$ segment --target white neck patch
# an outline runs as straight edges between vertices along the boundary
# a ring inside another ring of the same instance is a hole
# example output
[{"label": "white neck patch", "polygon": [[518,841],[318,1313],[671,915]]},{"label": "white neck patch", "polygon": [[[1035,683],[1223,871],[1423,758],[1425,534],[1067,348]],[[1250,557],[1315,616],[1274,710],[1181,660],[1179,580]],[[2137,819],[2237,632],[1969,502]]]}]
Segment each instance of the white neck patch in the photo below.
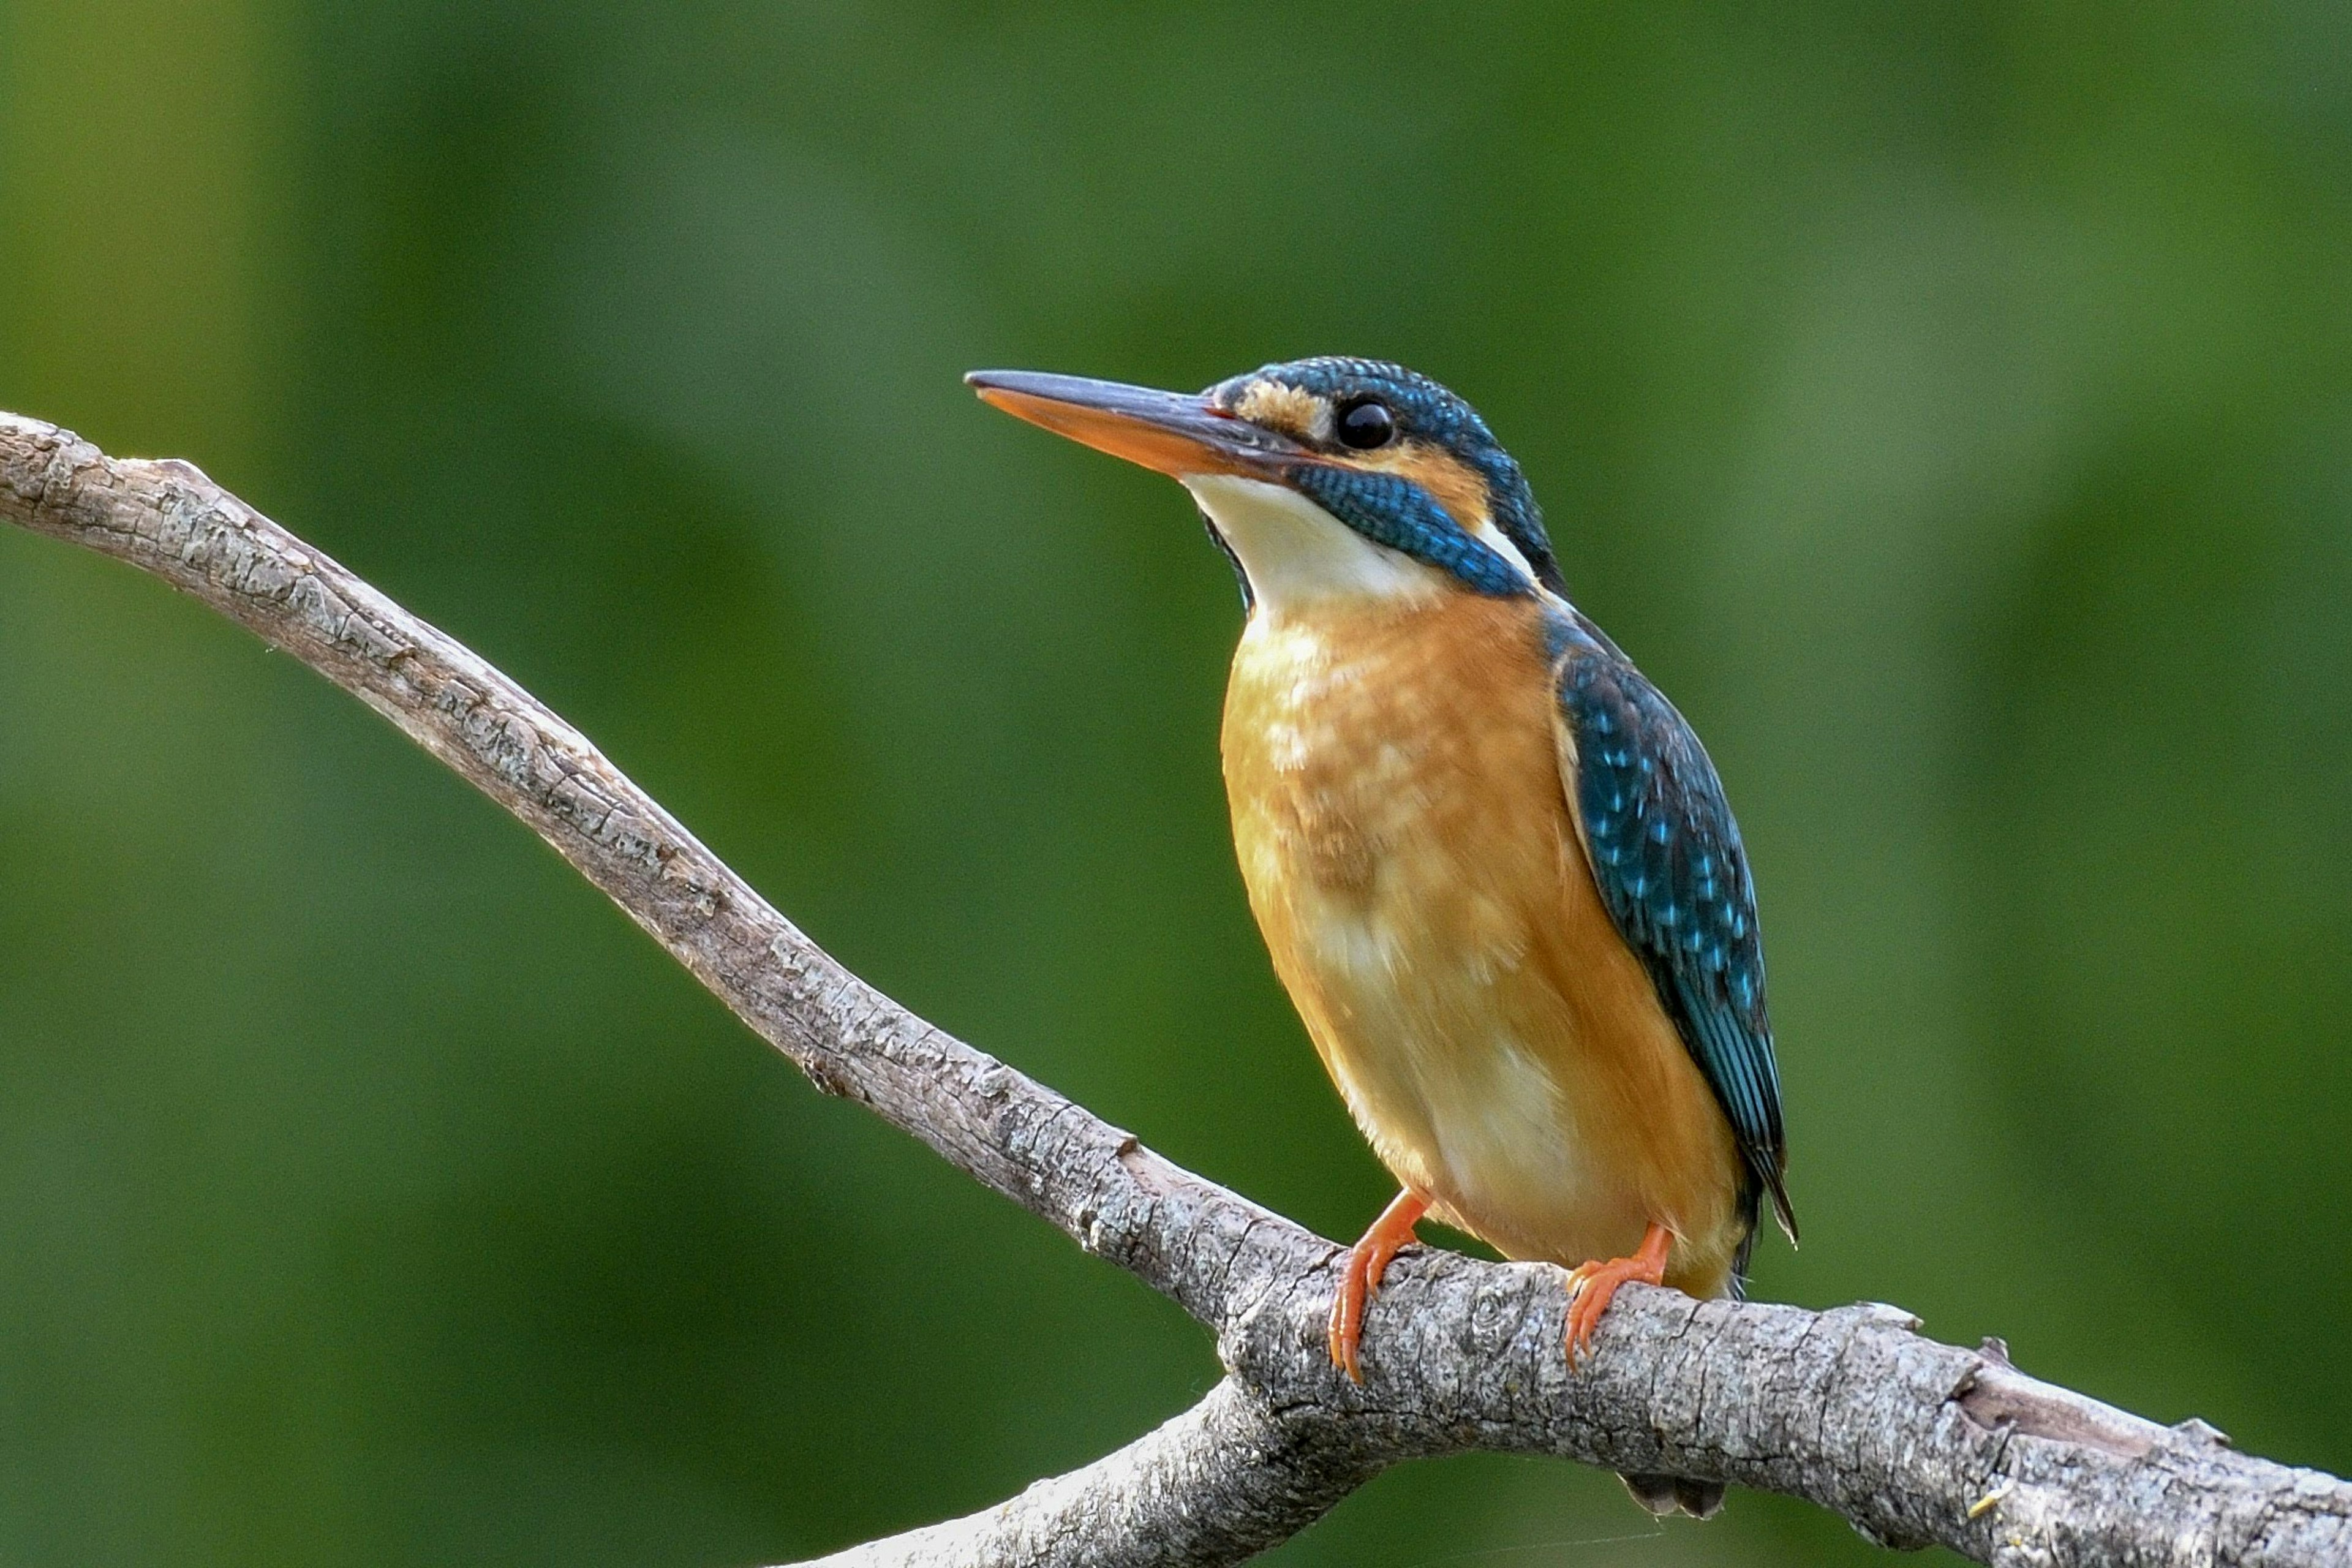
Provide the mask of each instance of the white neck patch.
[{"label": "white neck patch", "polygon": [[1258,606],[1275,616],[1310,604],[1346,600],[1401,603],[1435,597],[1447,590],[1443,573],[1367,539],[1315,503],[1286,486],[1232,475],[1190,475],[1181,479],[1239,559]]},{"label": "white neck patch", "polygon": [[1536,575],[1527,558],[1517,546],[1491,521],[1481,520],[1473,531],[1474,536],[1518,570],[1531,585],[1536,582]]}]

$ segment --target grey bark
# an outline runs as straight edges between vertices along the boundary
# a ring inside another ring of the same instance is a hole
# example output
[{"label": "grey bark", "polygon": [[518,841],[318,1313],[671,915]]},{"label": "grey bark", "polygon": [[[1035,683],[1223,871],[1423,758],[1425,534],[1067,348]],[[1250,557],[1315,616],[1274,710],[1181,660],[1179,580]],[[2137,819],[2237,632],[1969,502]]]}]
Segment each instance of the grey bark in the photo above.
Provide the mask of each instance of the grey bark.
[{"label": "grey bark", "polygon": [[854,1549],[829,1562],[863,1564],[1229,1564],[1290,1536],[1390,1463],[1468,1449],[1556,1455],[1616,1469],[1720,1480],[1811,1499],[1888,1545],[1940,1543],[1983,1563],[2017,1565],[2352,1564],[2352,1484],[2234,1453],[2202,1422],[2168,1428],[2019,1373],[1994,1344],[1972,1351],[1932,1342],[1896,1309],[1696,1302],[1665,1290],[1628,1287],[1605,1318],[1591,1356],[1571,1372],[1562,1352],[1565,1298],[1559,1271],[1409,1248],[1391,1269],[1366,1338],[1362,1386],[1334,1372],[1323,1339],[1340,1247],[1152,1153],[1124,1131],[902,1009],[834,962],[558,717],[489,665],[178,461],[115,460],[53,426],[0,414],[0,518],[137,565],[195,596],[352,692],[532,828],[822,1089],[860,1100],[964,1171],[1171,1297],[1213,1332],[1227,1377],[1201,1405],[1117,1453],[973,1517]]}]

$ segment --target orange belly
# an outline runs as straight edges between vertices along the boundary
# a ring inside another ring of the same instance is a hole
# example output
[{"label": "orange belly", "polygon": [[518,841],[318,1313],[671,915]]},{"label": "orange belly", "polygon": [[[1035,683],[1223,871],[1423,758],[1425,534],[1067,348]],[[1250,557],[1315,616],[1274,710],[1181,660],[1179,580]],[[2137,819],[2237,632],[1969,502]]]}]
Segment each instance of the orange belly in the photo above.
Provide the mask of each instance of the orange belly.
[{"label": "orange belly", "polygon": [[1636,958],[1618,936],[1588,871],[1559,773],[1553,704],[1533,604],[1448,595],[1422,605],[1321,607],[1254,616],[1236,652],[1222,732],[1224,771],[1242,873],[1278,973],[1356,1121],[1400,1182],[1432,1197],[1434,1215],[1514,1257],[1569,1264],[1632,1253],[1653,1220],[1675,1233],[1667,1282],[1698,1296],[1722,1292],[1741,1236],[1736,1152],[1728,1125]]}]

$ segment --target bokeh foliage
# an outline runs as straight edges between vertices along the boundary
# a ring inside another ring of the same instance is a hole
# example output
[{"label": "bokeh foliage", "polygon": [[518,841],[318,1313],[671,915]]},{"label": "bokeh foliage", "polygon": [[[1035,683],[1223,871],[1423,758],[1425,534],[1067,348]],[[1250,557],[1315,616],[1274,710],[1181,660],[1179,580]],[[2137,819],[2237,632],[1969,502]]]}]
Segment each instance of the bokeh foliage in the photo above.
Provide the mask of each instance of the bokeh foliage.
[{"label": "bokeh foliage", "polygon": [[[1230,868],[1213,752],[1232,586],[1175,490],[979,408],[955,377],[995,363],[1193,386],[1265,359],[1338,350],[1406,359],[1476,400],[1531,472],[1578,595],[1693,714],[1725,773],[1759,866],[1807,1247],[1763,1247],[1759,1289],[1795,1301],[1900,1300],[1946,1339],[2004,1332],[2021,1364],[2168,1419],[2201,1413],[2262,1452],[2352,1469],[2352,1247],[2339,1212],[2352,1158],[2352,75],[2339,8],[2308,0],[2241,5],[775,5],[735,0],[0,0],[0,405],[70,424],[117,452],[183,454],[517,673],[869,979],[1196,1166],[1334,1235],[1353,1235],[1387,1194],[1272,983]],[[978,1506],[1141,1431],[1208,1385],[1210,1346],[1179,1314],[851,1109],[820,1100],[536,844],[349,700],[156,584],[45,542],[0,533],[0,1558],[27,1563],[724,1563],[775,1560]],[[1277,1556],[1283,1563],[1863,1562],[1869,1549],[1804,1507],[1742,1495],[1719,1523],[1651,1533],[1607,1480],[1560,1466],[1466,1459],[1395,1472]]]}]

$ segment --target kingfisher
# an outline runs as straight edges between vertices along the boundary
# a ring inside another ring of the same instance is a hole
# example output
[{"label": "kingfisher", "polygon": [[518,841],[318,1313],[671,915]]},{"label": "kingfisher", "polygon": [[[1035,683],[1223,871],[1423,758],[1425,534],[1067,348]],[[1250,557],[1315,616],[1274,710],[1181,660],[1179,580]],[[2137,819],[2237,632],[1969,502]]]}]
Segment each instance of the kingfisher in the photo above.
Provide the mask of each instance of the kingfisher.
[{"label": "kingfisher", "polygon": [[[1568,1359],[1579,1361],[1622,1284],[1664,1285],[1702,1299],[1739,1294],[1765,1203],[1794,1243],[1780,1099],[1750,869],[1715,767],[1686,720],[1572,602],[1528,479],[1473,407],[1433,380],[1390,362],[1318,356],[1267,365],[1190,395],[1055,374],[976,371],[966,379],[985,402],[1052,431],[1177,479],[1239,577],[1245,615],[1223,710],[1223,769],[1240,871],[1274,965],[1339,1095],[1401,1190],[1349,1253],[1328,1329],[1332,1360],[1357,1380],[1367,1310],[1391,1262],[1426,1215],[1511,1257],[1569,1269]],[[1626,1483],[1653,1512],[1713,1513],[1723,1489],[1684,1478],[1632,1476]]]}]

